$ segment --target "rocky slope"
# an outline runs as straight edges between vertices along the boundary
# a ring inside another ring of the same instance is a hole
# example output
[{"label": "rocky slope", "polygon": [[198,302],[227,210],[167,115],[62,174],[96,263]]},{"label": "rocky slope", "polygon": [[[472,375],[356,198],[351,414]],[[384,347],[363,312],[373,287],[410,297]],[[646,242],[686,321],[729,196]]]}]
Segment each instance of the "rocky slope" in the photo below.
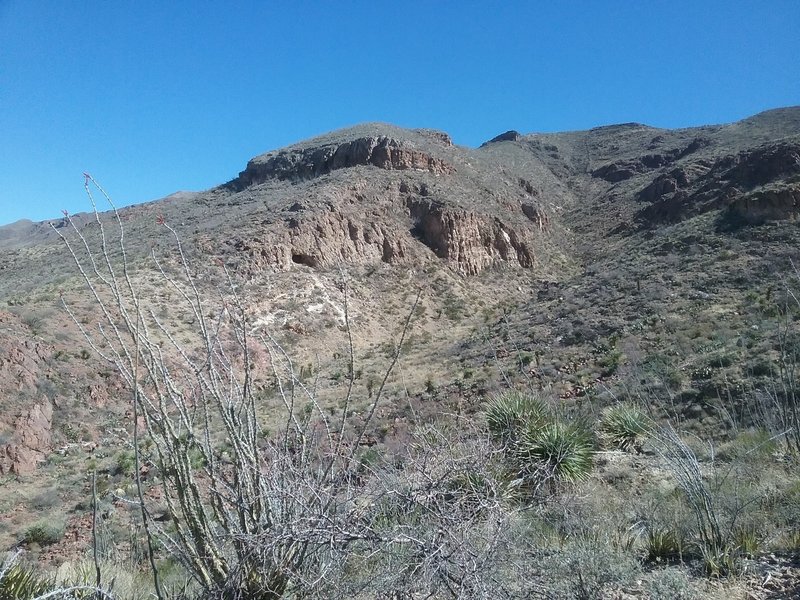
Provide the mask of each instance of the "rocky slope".
[{"label": "rocky slope", "polygon": [[[124,228],[129,275],[141,299],[187,353],[198,352],[197,313],[168,278],[183,278],[179,250],[164,222],[177,232],[209,320],[226,310],[233,288],[247,307],[252,341],[268,336],[289,352],[304,383],[312,386],[331,416],[344,409],[350,343],[355,353],[354,382],[347,419],[357,423],[374,394],[417,292],[421,291],[396,377],[389,382],[364,448],[388,457],[403,450],[413,426],[446,415],[476,419],[488,395],[513,385],[542,391],[564,413],[596,421],[606,405],[631,398],[723,448],[750,426],[782,428],[775,402],[794,389],[784,373],[800,359],[800,312],[790,300],[800,286],[800,107],[765,112],[737,123],[670,131],[633,123],[565,133],[529,134],[505,131],[475,150],[454,145],[446,133],[373,123],[338,131],[253,158],[233,180],[205,192],[176,194],[162,200],[101,215],[112,265],[120,265],[119,224]],[[0,229],[0,487],[0,547],[17,544],[31,522],[64,522],[68,538],[39,556],[61,562],[87,549],[89,472],[97,472],[103,518],[125,528],[118,538],[128,540],[126,488],[130,494],[130,397],[112,367],[98,359],[80,330],[98,332],[99,313],[58,233],[68,235],[79,258],[87,260],[76,233],[63,219],[42,223],[20,222]],[[640,493],[670,503],[676,496],[664,471],[652,455],[603,454],[584,501],[618,501],[628,509],[613,511],[629,532],[646,518]],[[771,502],[797,522],[787,464],[782,458],[749,480]],[[784,557],[753,559],[767,575],[719,585],[721,598],[737,585],[759,598],[759,584],[771,576],[783,591],[796,588],[797,568]],[[268,353],[253,349],[253,381],[263,395],[267,421],[273,396]],[[100,229],[93,215],[79,214],[72,221],[91,248],[101,248]]]},{"label": "rocky slope", "polygon": [[[514,380],[546,389],[568,402],[617,397],[639,385],[659,388],[681,415],[714,428],[726,427],[715,408],[723,397],[739,408],[748,406],[745,371],[769,372],[759,360],[774,360],[777,351],[765,332],[772,326],[763,304],[779,293],[781,278],[791,274],[800,238],[800,107],[767,112],[734,124],[668,131],[634,123],[552,135],[505,132],[475,150],[454,145],[446,133],[367,123],[254,157],[236,178],[207,192],[179,195],[119,211],[133,274],[155,309],[191,331],[192,321],[155,274],[151,250],[173,268],[176,248],[159,223],[175,226],[204,292],[213,298],[224,284],[217,265],[224,264],[242,286],[256,324],[268,326],[315,371],[331,374],[319,384],[335,398],[344,348],[342,272],[350,279],[349,307],[357,350],[364,359],[363,394],[366,399],[381,357],[391,344],[414,289],[424,290],[407,356],[406,390],[418,412],[476,410],[485,394]],[[6,404],[0,423],[0,473],[29,474],[58,448],[100,441],[113,454],[115,441],[102,433],[124,427],[125,399],[119,383],[89,351],[76,325],[63,317],[62,297],[74,308],[80,325],[96,323],[97,315],[56,232],[67,230],[63,220],[46,223],[21,222],[0,229],[0,380]],[[389,434],[407,426],[400,401],[381,408]],[[76,215],[75,223],[91,245],[99,242],[99,231],[93,216]],[[116,216],[100,215],[109,232],[117,230]]]}]

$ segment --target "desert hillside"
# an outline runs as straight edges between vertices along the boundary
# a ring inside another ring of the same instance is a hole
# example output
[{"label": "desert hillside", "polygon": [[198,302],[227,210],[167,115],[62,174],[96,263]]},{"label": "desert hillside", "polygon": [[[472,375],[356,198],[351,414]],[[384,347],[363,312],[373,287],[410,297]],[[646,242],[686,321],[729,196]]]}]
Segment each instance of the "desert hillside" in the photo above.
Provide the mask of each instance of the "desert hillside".
[{"label": "desert hillside", "polygon": [[[114,594],[134,598],[151,592],[153,563],[177,594],[252,598],[790,598],[800,594],[796,554],[800,546],[800,395],[800,106],[769,111],[732,124],[669,130],[633,123],[560,133],[502,133],[477,148],[458,147],[445,132],[368,122],[250,158],[240,173],[219,187],[116,210],[90,176],[85,183],[98,209],[46,222],[20,221],[0,229],[0,546],[24,551],[15,559],[50,585],[68,585],[95,557],[121,581]],[[273,493],[290,522],[253,507]],[[264,484],[279,465],[295,479]],[[542,450],[544,430],[564,445]],[[288,488],[307,502],[286,503]],[[100,181],[112,198],[115,182]]]}]

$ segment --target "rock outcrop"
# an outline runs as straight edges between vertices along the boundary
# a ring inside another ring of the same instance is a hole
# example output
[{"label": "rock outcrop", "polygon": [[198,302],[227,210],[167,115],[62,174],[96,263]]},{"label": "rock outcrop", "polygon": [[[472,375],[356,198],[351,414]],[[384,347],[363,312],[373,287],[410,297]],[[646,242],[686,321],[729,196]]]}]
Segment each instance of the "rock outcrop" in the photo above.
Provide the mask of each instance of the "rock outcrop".
[{"label": "rock outcrop", "polygon": [[255,236],[230,238],[224,242],[237,256],[244,257],[248,272],[255,274],[265,269],[284,271],[302,266],[314,268],[334,268],[342,264],[371,265],[379,263],[416,265],[438,259],[454,271],[472,276],[494,265],[507,264],[528,268],[534,265],[533,239],[549,228],[549,219],[529,182],[521,180],[518,187],[509,183],[507,205],[516,204],[518,212],[507,216],[480,211],[479,202],[453,203],[433,192],[427,183],[404,180],[382,188],[353,186],[347,193],[332,185],[320,189],[304,202],[287,203],[282,218],[264,222],[262,232]]},{"label": "rock outcrop", "polygon": [[316,268],[331,268],[343,263],[354,264],[370,264],[379,262],[394,263],[403,259],[407,252],[407,244],[398,234],[397,228],[378,221],[366,222],[355,217],[333,212],[312,214],[307,218],[290,220],[286,228],[260,238],[248,240],[236,239],[231,244],[235,250],[248,256],[251,269],[259,270],[268,267],[287,270],[298,264]]},{"label": "rock outcrop", "polygon": [[510,130],[498,135],[484,143],[481,147],[491,144],[506,141],[518,141],[523,138],[520,133],[514,130]]},{"label": "rock outcrop", "polygon": [[49,399],[42,394],[40,387],[51,374],[47,364],[53,352],[53,348],[32,335],[32,327],[36,319],[31,316],[28,325],[16,314],[0,310],[0,388],[9,396],[14,395],[25,399],[22,405],[16,405],[13,411],[0,411],[0,431],[4,439],[0,447],[0,474],[27,474],[35,470],[37,464],[45,459],[51,443],[51,429],[53,408]]},{"label": "rock outcrop", "polygon": [[730,218],[749,224],[760,224],[767,221],[784,220],[797,221],[800,217],[800,185],[794,184],[767,188],[739,197],[732,201],[728,208]]},{"label": "rock outcrop", "polygon": [[415,224],[412,232],[439,257],[447,260],[459,271],[467,275],[474,275],[500,261],[511,262],[523,267],[532,267],[534,263],[534,255],[529,246],[514,229],[505,224],[497,217],[493,218],[470,211],[448,209],[441,204],[429,199],[409,199],[408,204],[410,215]]},{"label": "rock outcrop", "polygon": [[[335,170],[359,166],[370,166],[391,170],[415,170],[426,171],[436,175],[452,174],[455,168],[443,160],[415,147],[408,141],[395,139],[387,136],[376,137],[364,137],[340,143],[296,149],[283,150],[259,156],[249,161],[246,168],[233,183],[235,188],[240,189],[272,179],[296,181],[311,179]],[[437,141],[450,145],[449,136]]]},{"label": "rock outcrop", "polygon": [[724,156],[715,161],[701,160],[685,163],[657,176],[635,195],[636,199],[649,204],[636,214],[640,221],[652,226],[662,222],[672,222],[715,209],[725,209],[725,217],[739,224],[754,225],[770,220],[795,220],[798,216],[798,190],[800,186],[800,142],[776,142]]},{"label": "rock outcrop", "polygon": [[644,172],[668,166],[681,159],[695,152],[707,144],[707,140],[700,138],[696,138],[686,146],[681,148],[673,148],[660,153],[645,154],[634,158],[625,159],[604,165],[591,172],[592,177],[599,178],[611,183],[615,183],[629,179]]},{"label": "rock outcrop", "polygon": [[38,464],[45,460],[51,447],[51,434],[53,409],[52,405],[47,399],[43,399],[22,414],[16,419],[12,441],[0,447],[0,474],[7,474],[26,475],[35,471]]}]

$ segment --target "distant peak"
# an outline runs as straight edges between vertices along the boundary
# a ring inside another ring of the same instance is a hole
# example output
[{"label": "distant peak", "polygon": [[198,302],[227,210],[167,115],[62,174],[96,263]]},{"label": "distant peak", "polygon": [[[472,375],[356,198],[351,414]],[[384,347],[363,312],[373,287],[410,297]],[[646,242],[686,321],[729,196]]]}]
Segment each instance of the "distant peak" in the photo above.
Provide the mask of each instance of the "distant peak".
[{"label": "distant peak", "polygon": [[266,153],[250,160],[247,166],[231,184],[236,189],[241,189],[270,180],[302,181],[321,176],[337,170],[362,166],[393,170],[407,170],[426,171],[436,175],[452,174],[455,168],[443,159],[435,155],[438,148],[453,145],[448,134],[433,130],[407,130],[384,125],[377,129],[372,123],[339,131],[279,150]]},{"label": "distant peak", "polygon": [[522,136],[518,131],[514,130],[510,130],[498,135],[481,145],[481,147],[485,146],[489,144],[501,142],[506,141],[519,141]]},{"label": "distant peak", "polygon": [[625,123],[600,126],[589,129],[594,132],[601,131],[605,132],[638,129],[654,129],[654,127],[644,124],[636,122],[629,122]]},{"label": "distant peak", "polygon": [[452,145],[452,140],[446,132],[434,129],[420,128],[414,129],[401,127],[387,123],[379,122],[367,122],[335,130],[304,140],[281,149],[265,153],[270,154],[282,151],[291,151],[301,149],[335,146],[358,139],[383,137],[410,144],[425,146],[431,143],[448,146]]},{"label": "distant peak", "polygon": [[784,107],[766,110],[746,118],[739,121],[739,123],[773,123],[777,124],[781,123],[792,124],[796,124],[800,123],[800,106],[793,106],[791,107]]}]

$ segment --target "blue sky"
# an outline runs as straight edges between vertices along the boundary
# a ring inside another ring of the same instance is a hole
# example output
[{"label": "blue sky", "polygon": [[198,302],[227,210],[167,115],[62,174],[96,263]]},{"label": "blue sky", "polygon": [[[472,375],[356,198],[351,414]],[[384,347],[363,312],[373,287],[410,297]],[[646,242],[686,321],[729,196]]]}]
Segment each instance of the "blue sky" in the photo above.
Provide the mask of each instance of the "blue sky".
[{"label": "blue sky", "polygon": [[58,217],[62,208],[75,212],[87,209],[82,187],[82,171],[91,172],[121,204],[149,201],[179,190],[203,190],[233,178],[252,156],[323,132],[364,121],[380,120],[411,127],[433,127],[448,131],[456,143],[474,146],[510,128],[526,132],[577,129],[633,120],[665,128],[734,121],[769,108],[800,104],[800,4],[797,0],[731,1],[406,2],[206,2],[199,0],[162,2],[0,0],[0,223]]}]

